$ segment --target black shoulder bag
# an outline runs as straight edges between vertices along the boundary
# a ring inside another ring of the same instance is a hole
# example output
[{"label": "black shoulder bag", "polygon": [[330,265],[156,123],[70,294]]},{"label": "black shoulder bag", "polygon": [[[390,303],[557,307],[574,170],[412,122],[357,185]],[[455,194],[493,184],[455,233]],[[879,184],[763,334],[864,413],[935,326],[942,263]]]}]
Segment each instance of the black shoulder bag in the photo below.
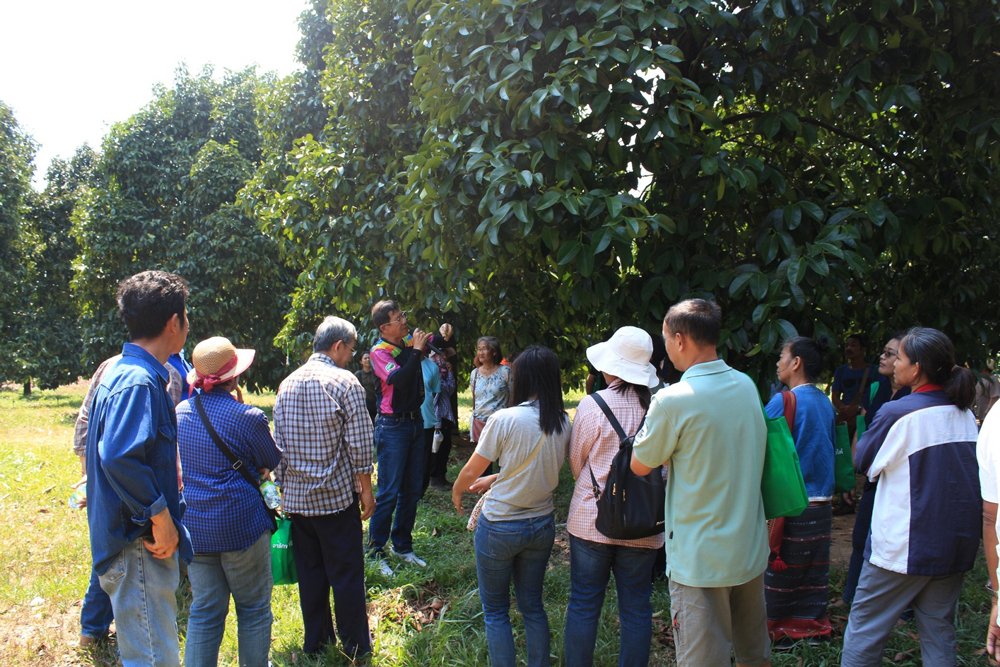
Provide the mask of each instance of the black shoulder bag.
[{"label": "black shoulder bag", "polygon": [[590,472],[598,511],[596,527],[599,532],[612,539],[636,539],[655,535],[664,532],[665,488],[662,476],[662,466],[658,466],[646,476],[639,476],[632,472],[630,467],[635,435],[627,436],[607,403],[595,392],[592,397],[605,414],[620,440],[620,447],[611,464],[603,494],[599,488],[591,466]]},{"label": "black shoulder bag", "polygon": [[233,470],[237,471],[257,492],[272,522],[272,533],[277,530],[277,524],[278,512],[267,505],[257,483],[244,464],[223,441],[211,423],[201,401],[201,394],[192,398],[201,420],[217,447],[230,462]]}]

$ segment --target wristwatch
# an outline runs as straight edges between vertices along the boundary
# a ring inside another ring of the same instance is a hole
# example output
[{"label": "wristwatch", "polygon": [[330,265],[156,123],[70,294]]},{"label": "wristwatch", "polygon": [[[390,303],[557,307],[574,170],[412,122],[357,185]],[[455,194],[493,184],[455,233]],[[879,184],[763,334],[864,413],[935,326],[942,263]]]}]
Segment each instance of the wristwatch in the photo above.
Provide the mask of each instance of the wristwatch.
[{"label": "wristwatch", "polygon": [[984,587],[990,594],[993,598],[998,598],[998,592],[992,588],[991,582],[987,582]]}]

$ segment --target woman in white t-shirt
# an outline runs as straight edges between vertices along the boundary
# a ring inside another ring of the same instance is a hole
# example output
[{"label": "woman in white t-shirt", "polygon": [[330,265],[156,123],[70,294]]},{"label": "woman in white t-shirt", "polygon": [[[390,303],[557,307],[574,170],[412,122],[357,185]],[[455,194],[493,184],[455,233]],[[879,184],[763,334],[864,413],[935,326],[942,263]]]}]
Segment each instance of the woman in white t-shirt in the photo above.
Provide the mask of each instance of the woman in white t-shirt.
[{"label": "woman in white t-shirt", "polygon": [[[511,407],[495,411],[483,431],[474,453],[459,475],[453,487],[453,502],[459,513],[464,513],[461,502],[464,491],[490,492],[483,505],[475,536],[475,554],[491,664],[495,667],[514,667],[516,656],[509,613],[511,579],[525,628],[529,667],[548,666],[550,650],[549,624],[542,600],[543,578],[554,541],[554,510],[552,494],[559,481],[559,471],[568,453],[570,438],[570,424],[564,409],[558,361],[552,351],[542,346],[531,346],[518,355],[512,366]],[[494,460],[500,465],[500,473],[478,478]]]}]

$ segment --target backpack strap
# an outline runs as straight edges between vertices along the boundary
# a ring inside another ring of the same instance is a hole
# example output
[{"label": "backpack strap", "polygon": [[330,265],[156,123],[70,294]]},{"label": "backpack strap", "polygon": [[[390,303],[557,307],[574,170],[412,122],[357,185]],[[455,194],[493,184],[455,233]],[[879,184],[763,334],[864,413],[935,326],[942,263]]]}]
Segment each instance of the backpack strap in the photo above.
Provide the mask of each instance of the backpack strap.
[{"label": "backpack strap", "polygon": [[595,402],[602,410],[621,441],[625,440],[628,437],[608,405],[597,392],[591,395]]},{"label": "backpack strap", "polygon": [[278,513],[267,505],[257,483],[242,461],[232,451],[225,443],[219,435],[210,421],[201,401],[202,395],[200,394],[193,397],[194,404],[202,422],[217,447],[230,462],[232,469],[240,473],[243,478],[257,491],[273,524],[272,532],[277,529],[276,518]]},{"label": "backpack strap", "polygon": [[[620,440],[620,449],[624,444],[629,437],[625,432],[607,404],[600,395],[596,392],[590,395],[594,400],[597,405],[601,408]],[[602,494],[593,472],[593,468],[588,461],[588,467],[591,477],[594,496],[595,500],[599,500]],[[636,432],[637,433],[641,429],[645,419],[645,414]]]}]

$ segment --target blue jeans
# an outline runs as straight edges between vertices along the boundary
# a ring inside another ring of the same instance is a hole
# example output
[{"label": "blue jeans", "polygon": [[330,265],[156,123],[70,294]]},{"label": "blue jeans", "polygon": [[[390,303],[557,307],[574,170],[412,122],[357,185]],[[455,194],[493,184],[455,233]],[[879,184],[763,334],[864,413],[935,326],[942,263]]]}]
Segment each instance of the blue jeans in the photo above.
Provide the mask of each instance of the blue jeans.
[{"label": "blue jeans", "polygon": [[101,588],[98,575],[92,568],[90,582],[82,603],[81,612],[81,635],[96,639],[102,638],[108,634],[110,624],[114,619],[111,600],[107,593]]},{"label": "blue jeans", "polygon": [[618,596],[620,627],[619,667],[644,666],[648,664],[652,634],[651,578],[657,550],[597,543],[570,535],[570,557],[571,587],[566,619],[564,649],[567,667],[592,666],[599,621],[607,587],[613,570]]},{"label": "blue jeans", "polygon": [[515,595],[525,628],[528,667],[548,667],[550,659],[549,625],[542,598],[544,574],[554,541],[555,531],[553,514],[540,517],[492,522],[481,515],[475,535],[475,551],[480,595],[483,607],[489,653],[492,667],[515,667],[516,655],[510,616],[510,584],[513,577]]},{"label": "blue jeans", "polygon": [[156,559],[143,545],[143,539],[136,539],[113,559],[106,573],[100,576],[101,587],[110,596],[115,614],[119,652],[124,667],[180,667],[179,644],[176,620],[177,615],[176,590],[179,584],[178,553],[166,559]]},{"label": "blue jeans", "polygon": [[270,531],[265,531],[257,541],[245,550],[229,552],[196,554],[187,572],[192,585],[193,598],[190,609],[185,647],[185,667],[216,667],[224,632],[231,594],[235,604],[237,618],[239,662],[241,667],[267,667],[272,627],[271,596],[273,584],[271,569]]},{"label": "blue jeans", "polygon": [[[375,510],[369,525],[369,551],[380,552],[390,537],[390,524],[392,524],[391,537],[394,549],[401,554],[413,552],[412,532],[415,522],[418,502],[421,496],[424,465],[423,420],[378,415],[375,426],[375,442],[378,466],[378,491]],[[395,510],[395,524],[391,520]]]}]

